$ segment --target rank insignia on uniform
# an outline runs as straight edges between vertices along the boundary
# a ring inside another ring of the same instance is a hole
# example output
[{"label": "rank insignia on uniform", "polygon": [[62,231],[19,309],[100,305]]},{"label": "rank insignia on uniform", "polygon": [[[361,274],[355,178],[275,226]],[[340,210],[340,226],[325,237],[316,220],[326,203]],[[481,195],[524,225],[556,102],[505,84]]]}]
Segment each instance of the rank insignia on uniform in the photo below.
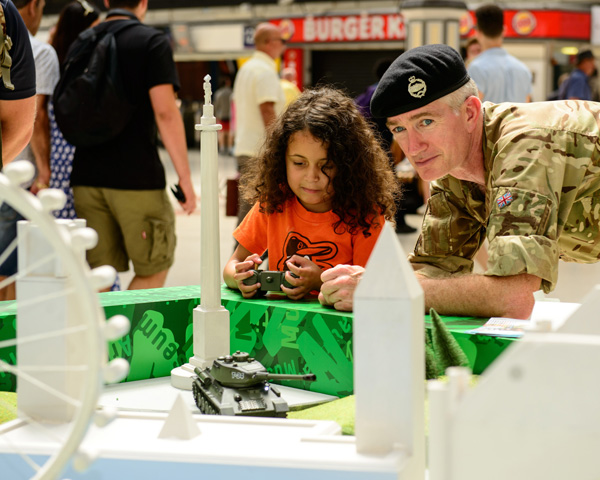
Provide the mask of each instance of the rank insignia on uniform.
[{"label": "rank insignia on uniform", "polygon": [[513,199],[512,195],[509,191],[496,199],[499,208],[502,208],[512,203]]}]

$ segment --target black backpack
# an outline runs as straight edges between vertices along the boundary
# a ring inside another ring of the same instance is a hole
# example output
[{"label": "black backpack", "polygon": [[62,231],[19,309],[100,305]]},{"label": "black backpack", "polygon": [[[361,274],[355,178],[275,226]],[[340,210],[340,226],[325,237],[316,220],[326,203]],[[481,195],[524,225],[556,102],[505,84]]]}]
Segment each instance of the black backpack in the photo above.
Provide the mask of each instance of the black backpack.
[{"label": "black backpack", "polygon": [[108,142],[122,132],[131,119],[136,107],[126,96],[118,67],[118,60],[115,36],[118,32],[135,25],[140,25],[139,20],[123,20],[111,22],[103,29],[92,28],[81,33],[68,52],[64,70],[53,94],[53,102],[56,121],[65,139],[76,147],[91,147]]}]

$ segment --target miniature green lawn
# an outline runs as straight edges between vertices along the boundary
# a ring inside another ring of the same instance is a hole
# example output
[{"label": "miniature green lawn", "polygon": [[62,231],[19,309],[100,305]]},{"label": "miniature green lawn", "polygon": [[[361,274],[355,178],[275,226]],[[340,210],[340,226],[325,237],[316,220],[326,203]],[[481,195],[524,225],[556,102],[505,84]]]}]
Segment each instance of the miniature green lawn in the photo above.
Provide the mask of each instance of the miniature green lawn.
[{"label": "miniature green lawn", "polygon": [[0,392],[0,424],[12,420],[16,418],[16,412],[17,398],[16,393],[10,392]]},{"label": "miniature green lawn", "polygon": [[[337,400],[301,410],[287,412],[287,418],[311,420],[332,420],[337,422],[342,428],[342,435],[354,435],[355,423],[355,396],[351,395]],[[428,431],[428,403],[426,394],[425,403],[425,424],[426,436]],[[474,387],[477,383],[479,376],[473,375],[469,386]],[[447,382],[447,376],[442,376],[437,379],[443,382]]]},{"label": "miniature green lawn", "polygon": [[312,407],[301,410],[288,412],[287,418],[295,419],[316,420],[332,420],[338,423],[342,428],[342,435],[354,435],[355,419],[355,397],[353,395]]}]

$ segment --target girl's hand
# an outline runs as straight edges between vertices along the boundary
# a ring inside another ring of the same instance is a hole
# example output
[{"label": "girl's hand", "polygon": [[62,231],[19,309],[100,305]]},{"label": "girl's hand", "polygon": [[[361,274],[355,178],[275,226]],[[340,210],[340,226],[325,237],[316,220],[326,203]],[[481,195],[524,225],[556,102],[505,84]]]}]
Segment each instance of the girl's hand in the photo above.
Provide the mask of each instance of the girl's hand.
[{"label": "girl's hand", "polygon": [[285,278],[294,288],[288,288],[282,285],[281,289],[290,299],[295,300],[300,299],[312,291],[315,290],[319,291],[322,284],[321,277],[322,270],[316,264],[307,258],[297,255],[293,255],[286,263],[290,271],[295,274],[298,278],[286,273]]},{"label": "girl's hand", "polygon": [[233,278],[244,298],[252,298],[260,287],[261,283],[256,283],[252,285],[246,285],[242,282],[253,275],[252,269],[253,271],[256,266],[263,262],[261,258],[258,254],[252,254],[242,261],[235,264],[235,271]]}]

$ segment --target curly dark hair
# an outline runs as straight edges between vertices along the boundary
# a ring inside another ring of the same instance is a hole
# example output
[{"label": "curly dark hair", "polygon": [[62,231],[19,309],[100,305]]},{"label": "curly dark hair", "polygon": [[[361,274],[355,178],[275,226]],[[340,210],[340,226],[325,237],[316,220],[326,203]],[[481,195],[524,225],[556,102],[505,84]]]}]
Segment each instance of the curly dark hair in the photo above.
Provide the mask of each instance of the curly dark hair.
[{"label": "curly dark hair", "polygon": [[333,165],[336,172],[331,181],[333,189],[332,210],[340,219],[332,225],[335,233],[341,234],[346,231],[353,235],[362,230],[365,237],[370,236],[370,229],[380,212],[388,220],[393,222],[395,210],[395,200],[399,193],[399,186],[393,174],[388,157],[380,145],[371,127],[360,113],[352,99],[339,90],[325,86],[307,90],[288,106],[267,131],[266,139],[258,155],[250,160],[241,179],[241,194],[251,203],[260,202],[260,212],[268,214],[282,211],[284,203],[294,195],[287,183],[286,154],[290,138],[295,132],[307,131],[316,139],[321,141],[327,150],[327,161],[322,170],[324,174]]}]

